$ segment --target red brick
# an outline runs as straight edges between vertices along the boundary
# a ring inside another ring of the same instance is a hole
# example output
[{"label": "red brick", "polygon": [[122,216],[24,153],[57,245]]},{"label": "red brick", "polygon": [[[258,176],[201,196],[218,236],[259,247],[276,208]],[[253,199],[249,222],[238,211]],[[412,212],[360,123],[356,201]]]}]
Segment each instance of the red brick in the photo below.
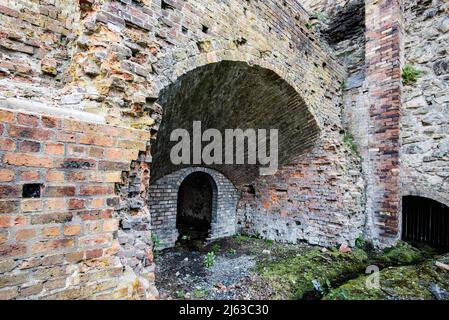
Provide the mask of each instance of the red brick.
[{"label": "red brick", "polygon": [[37,127],[39,124],[39,117],[38,117],[35,115],[20,113],[18,114],[17,115],[17,121],[19,125],[23,125],[29,127]]},{"label": "red brick", "polygon": [[45,146],[45,153],[51,155],[64,155],[65,150],[64,145],[65,144],[57,143],[46,143]]},{"label": "red brick", "polygon": [[79,211],[77,215],[84,221],[95,220],[107,219],[111,219],[112,218],[113,210],[109,209],[104,209],[102,210],[88,210],[80,212]]},{"label": "red brick", "polygon": [[117,171],[128,171],[130,168],[130,162],[122,162],[104,161],[100,161],[98,165],[98,169],[100,170]]},{"label": "red brick", "polygon": [[84,209],[85,207],[85,200],[83,199],[70,199],[68,202],[68,209],[71,210],[77,210]]},{"label": "red brick", "polygon": [[0,199],[11,198],[16,198],[21,196],[21,190],[20,186],[16,185],[0,185]]},{"label": "red brick", "polygon": [[64,227],[64,235],[67,236],[75,236],[80,234],[81,232],[81,226],[79,225],[67,225],[65,226]]},{"label": "red brick", "polygon": [[51,199],[46,199],[45,202],[45,206],[46,210],[50,211],[59,210],[65,210],[66,207],[65,202],[66,200],[63,198],[55,198]]},{"label": "red brick", "polygon": [[105,207],[106,206],[106,202],[105,199],[101,198],[95,198],[93,199],[92,199],[90,204],[90,208],[95,209],[100,209]]},{"label": "red brick", "polygon": [[119,225],[119,221],[116,219],[113,219],[109,220],[105,220],[103,223],[103,231],[108,232],[113,232],[118,230]]},{"label": "red brick", "polygon": [[42,224],[59,223],[64,223],[72,221],[73,217],[73,215],[69,213],[52,213],[50,214],[41,214],[35,215],[31,217],[31,224],[34,225]]},{"label": "red brick", "polygon": [[117,147],[121,148],[130,149],[134,149],[142,151],[146,150],[146,142],[133,140],[119,140],[117,143]]},{"label": "red brick", "polygon": [[26,246],[21,244],[13,244],[9,245],[4,245],[0,246],[0,257],[5,258],[19,256],[24,255],[26,252]]},{"label": "red brick", "polygon": [[33,254],[40,253],[50,252],[58,250],[69,249],[74,247],[74,240],[72,239],[63,239],[59,240],[55,240],[43,241],[35,244],[31,246],[31,251]]},{"label": "red brick", "polygon": [[67,147],[67,156],[72,157],[76,157],[85,156],[86,154],[86,150],[89,149],[85,146],[83,146],[70,144]]},{"label": "red brick", "polygon": [[0,151],[15,151],[16,147],[16,143],[11,139],[0,137]]},{"label": "red brick", "polygon": [[19,201],[17,200],[0,200],[0,214],[11,213],[16,213],[19,207]]},{"label": "red brick", "polygon": [[26,141],[21,141],[19,144],[19,151],[25,153],[35,153],[40,151],[41,145],[39,142],[24,140]]},{"label": "red brick", "polygon": [[44,227],[41,231],[41,233],[42,237],[51,238],[58,237],[60,234],[60,227],[58,226],[52,226],[48,227]]},{"label": "red brick", "polygon": [[42,209],[42,200],[38,199],[23,199],[22,202],[21,207],[23,212],[32,212],[41,211]]},{"label": "red brick", "polygon": [[105,149],[100,147],[90,147],[89,150],[89,157],[98,158],[103,158],[104,156]]},{"label": "red brick", "polygon": [[73,186],[50,186],[46,188],[45,192],[45,196],[48,197],[57,197],[74,196],[75,194],[75,187]]},{"label": "red brick", "polygon": [[90,185],[86,186],[81,186],[80,191],[80,195],[90,196],[99,195],[109,195],[114,193],[114,188],[111,186],[103,185],[93,186]]},{"label": "red brick", "polygon": [[86,253],[86,259],[95,259],[99,258],[103,256],[103,250],[101,249],[95,249],[93,250],[87,250]]},{"label": "red brick", "polygon": [[48,128],[60,128],[61,124],[60,123],[60,119],[50,116],[42,116],[42,123],[43,127]]},{"label": "red brick", "polygon": [[26,241],[32,239],[36,236],[36,230],[34,229],[23,229],[21,230],[17,230],[16,233],[16,240],[22,242],[22,241]]},{"label": "red brick", "polygon": [[72,142],[72,143],[76,141],[76,135],[71,133],[68,133],[58,132],[56,136],[56,140],[62,142]]},{"label": "red brick", "polygon": [[46,176],[46,180],[50,182],[60,182],[64,181],[64,172],[61,171],[51,170],[47,172]]},{"label": "red brick", "polygon": [[14,123],[14,113],[10,111],[6,110],[0,110],[0,122]]},{"label": "red brick", "polygon": [[84,256],[84,251],[80,251],[82,252],[75,252],[67,253],[65,256],[67,262],[71,263],[75,263],[83,260]]},{"label": "red brick", "polygon": [[26,225],[26,219],[25,217],[20,215],[19,216],[13,215],[15,216],[7,215],[0,215],[0,228],[7,228],[15,226],[22,226]]},{"label": "red brick", "polygon": [[112,234],[100,234],[96,235],[92,235],[81,237],[79,239],[79,243],[80,247],[88,247],[101,245],[106,244],[112,242],[113,239]]},{"label": "red brick", "polygon": [[0,169],[0,182],[10,182],[14,179],[15,173],[13,170],[7,169]]},{"label": "red brick", "polygon": [[33,182],[40,180],[40,174],[38,171],[32,170],[24,170],[26,171],[21,171],[19,175],[20,175],[20,181],[26,182],[30,182],[35,181]]},{"label": "red brick", "polygon": [[104,180],[105,182],[118,183],[122,181],[122,172],[120,171],[116,171],[118,172],[106,172],[104,176]]},{"label": "red brick", "polygon": [[4,162],[7,164],[19,166],[38,167],[42,167],[49,168],[53,166],[53,159],[45,156],[35,155],[16,153],[7,153],[4,157]]},{"label": "red brick", "polygon": [[19,126],[11,125],[9,129],[9,133],[10,137],[17,137],[27,139],[42,141],[50,140],[54,135],[53,131],[47,129],[35,128],[23,127]]},{"label": "red brick", "polygon": [[78,143],[82,144],[100,146],[112,147],[115,143],[115,141],[113,138],[107,137],[97,134],[80,134],[78,141]]},{"label": "red brick", "polygon": [[71,171],[67,173],[67,181],[70,182],[79,182],[88,181],[89,175],[87,172],[79,171]]},{"label": "red brick", "polygon": [[97,164],[96,160],[83,158],[67,158],[62,160],[59,166],[62,168],[69,169],[90,169],[95,168]]}]

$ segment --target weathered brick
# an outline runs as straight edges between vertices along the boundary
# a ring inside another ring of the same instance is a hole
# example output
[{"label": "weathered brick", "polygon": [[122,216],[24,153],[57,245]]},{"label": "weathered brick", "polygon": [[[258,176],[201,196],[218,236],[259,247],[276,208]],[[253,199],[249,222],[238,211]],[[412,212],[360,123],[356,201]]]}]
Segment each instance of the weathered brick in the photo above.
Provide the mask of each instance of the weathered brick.
[{"label": "weathered brick", "polygon": [[117,231],[119,226],[119,222],[117,219],[114,219],[110,220],[105,220],[103,223],[103,231],[108,232],[110,232]]},{"label": "weathered brick", "polygon": [[60,128],[61,124],[59,123],[61,122],[59,118],[51,116],[43,115],[42,118],[42,126],[45,128]]},{"label": "weathered brick", "polygon": [[46,143],[45,146],[45,153],[51,155],[64,155],[65,150],[64,145],[65,144],[57,143]]},{"label": "weathered brick", "polygon": [[47,197],[65,197],[74,196],[76,191],[75,186],[47,186],[45,190],[44,195]]},{"label": "weathered brick", "polygon": [[[0,248],[0,256],[2,259],[10,257],[23,256],[26,252],[26,246],[21,244],[11,244],[7,245],[1,245]],[[0,288],[5,286],[3,284],[2,286],[2,281],[0,278]]]},{"label": "weathered brick", "polygon": [[14,198],[21,197],[21,187],[16,185],[0,185],[0,198],[6,199],[7,198]]},{"label": "weathered brick", "polygon": [[60,182],[64,181],[64,172],[55,170],[49,170],[46,175],[46,180],[50,182]]},{"label": "weathered brick", "polygon": [[21,126],[11,125],[9,129],[9,136],[12,137],[16,137],[26,139],[44,141],[50,140],[54,136],[54,132],[50,130],[46,129],[38,128],[23,127]]},{"label": "weathered brick", "polygon": [[113,146],[115,142],[113,138],[105,137],[101,135],[95,134],[80,134],[78,141],[78,143],[88,145],[102,146],[109,147]]},{"label": "weathered brick", "polygon": [[12,123],[14,122],[14,117],[15,119],[14,113],[12,111],[0,109],[0,120],[1,122]]},{"label": "weathered brick", "polygon": [[46,199],[45,202],[45,206],[46,210],[51,211],[56,211],[54,210],[63,211],[66,207],[66,200],[63,198],[54,198],[50,199]]},{"label": "weathered brick", "polygon": [[39,142],[24,140],[19,143],[19,151],[23,153],[34,153],[39,152],[41,148],[41,144]]},{"label": "weathered brick", "polygon": [[54,240],[42,241],[32,245],[31,248],[31,252],[34,254],[40,253],[51,252],[59,250],[70,249],[74,247],[74,240],[72,239],[62,239],[58,240]]},{"label": "weathered brick", "polygon": [[20,171],[19,175],[20,181],[25,182],[35,182],[40,180],[40,175],[39,171],[33,170],[23,170],[25,171]]},{"label": "weathered brick", "polygon": [[57,223],[64,223],[72,221],[73,217],[73,215],[69,213],[52,213],[50,214],[43,214],[35,215],[31,217],[31,224],[36,225],[44,224]]},{"label": "weathered brick", "polygon": [[80,189],[80,195],[88,196],[103,195],[109,195],[114,193],[114,189],[112,186],[108,185],[88,185],[86,186],[81,186]]},{"label": "weathered brick", "polygon": [[42,210],[42,206],[43,204],[41,199],[23,199],[21,204],[21,208],[23,212],[33,212],[40,211]]},{"label": "weathered brick", "polygon": [[49,226],[51,227],[46,227],[42,228],[41,232],[41,236],[45,238],[51,238],[58,237],[60,234],[60,227],[58,226]]},{"label": "weathered brick", "polygon": [[17,200],[0,200],[0,214],[11,213],[16,213],[19,207],[19,201]]},{"label": "weathered brick", "polygon": [[27,241],[34,238],[36,235],[36,230],[34,229],[22,229],[16,231],[16,240],[20,242],[25,241]]},{"label": "weathered brick", "polygon": [[79,225],[65,225],[64,228],[64,235],[67,236],[75,236],[80,234],[81,232],[81,226]]},{"label": "weathered brick", "polygon": [[86,201],[83,199],[70,199],[67,204],[68,204],[68,209],[71,210],[77,210],[84,209],[86,205]]},{"label": "weathered brick", "polygon": [[21,125],[29,127],[38,127],[39,123],[39,117],[35,115],[29,114],[20,113],[18,114],[17,115],[17,122],[20,126]]},{"label": "weathered brick", "polygon": [[0,167],[0,182],[10,182],[14,180],[15,173],[13,170],[9,169],[1,169]]},{"label": "weathered brick", "polygon": [[35,167],[39,167],[50,168],[53,166],[53,159],[45,156],[27,154],[17,153],[7,153],[4,157],[4,162],[7,164],[19,166]]},{"label": "weathered brick", "polygon": [[128,171],[130,168],[130,162],[124,162],[104,161],[100,161],[98,165],[98,168],[101,170],[120,171]]},{"label": "weathered brick", "polygon": [[16,148],[16,143],[11,139],[0,137],[0,151],[14,151]]}]

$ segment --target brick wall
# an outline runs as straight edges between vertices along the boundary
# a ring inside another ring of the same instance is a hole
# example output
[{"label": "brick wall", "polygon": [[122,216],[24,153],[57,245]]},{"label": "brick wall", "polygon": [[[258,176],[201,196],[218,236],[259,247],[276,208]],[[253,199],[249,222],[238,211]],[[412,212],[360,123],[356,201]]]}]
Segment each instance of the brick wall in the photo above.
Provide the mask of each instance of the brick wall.
[{"label": "brick wall", "polygon": [[181,183],[191,174],[197,172],[203,172],[208,174],[214,182],[213,198],[212,219],[210,231],[208,239],[216,239],[234,235],[237,229],[237,219],[236,214],[237,204],[239,200],[239,193],[232,183],[222,174],[212,169],[197,167],[192,167],[179,170],[164,177],[154,182],[150,187],[149,200],[151,213],[152,225],[154,231],[161,243],[160,247],[162,248],[174,246],[178,238],[178,233],[176,226],[178,199],[178,193]]},{"label": "brick wall", "polygon": [[391,1],[375,0],[366,2],[366,77],[369,101],[368,156],[369,167],[367,174],[368,181],[367,198],[367,212],[372,220],[372,229],[374,241],[386,245],[393,244],[400,234],[401,201],[400,182],[400,151],[401,147],[400,132],[401,110],[401,93],[402,89],[401,72],[403,48],[402,43],[402,34],[403,30],[401,1],[397,0]]},{"label": "brick wall", "polygon": [[134,280],[123,272],[124,266],[120,258],[122,251],[117,235],[120,219],[120,197],[116,189],[129,174],[131,162],[138,160],[139,153],[146,151],[150,133],[143,131],[85,122],[59,117],[0,109],[0,295],[0,299],[21,298],[88,298],[145,296],[143,286],[134,285],[139,290],[134,290],[132,284]]}]

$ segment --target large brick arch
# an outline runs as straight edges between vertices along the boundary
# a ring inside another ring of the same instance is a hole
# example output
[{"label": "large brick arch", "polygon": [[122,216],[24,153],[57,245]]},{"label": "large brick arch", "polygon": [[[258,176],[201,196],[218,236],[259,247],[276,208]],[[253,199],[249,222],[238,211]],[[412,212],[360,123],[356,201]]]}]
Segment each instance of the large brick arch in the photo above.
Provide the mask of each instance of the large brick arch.
[{"label": "large brick arch", "polygon": [[217,171],[211,169],[199,167],[192,167],[179,170],[163,177],[152,184],[150,188],[149,197],[153,232],[154,232],[161,244],[161,248],[174,246],[178,236],[176,226],[177,204],[179,188],[184,180],[193,173],[200,172],[207,173],[213,182],[213,198],[212,219],[209,239],[216,239],[222,237],[235,235],[237,222],[236,214],[237,204],[239,198],[239,194],[234,186],[224,175]]},{"label": "large brick arch", "polygon": [[[192,126],[194,121],[201,121],[202,131],[209,129],[218,129],[224,138],[226,129],[256,130],[261,129],[275,129],[279,131],[279,165],[283,166],[290,162],[297,156],[312,148],[320,134],[320,129],[317,121],[299,93],[277,74],[271,70],[256,65],[251,66],[244,62],[236,61],[222,61],[205,65],[188,72],[161,92],[158,102],[164,111],[162,122],[156,141],[153,145],[152,150],[154,160],[152,180],[156,180],[173,171],[178,170],[183,166],[173,165],[170,158],[170,150],[177,142],[170,141],[170,134],[177,129],[186,129],[192,138]],[[237,185],[245,183],[251,183],[259,174],[259,165],[242,165],[215,164],[208,166],[222,172]],[[245,149],[245,160],[247,155]]]}]

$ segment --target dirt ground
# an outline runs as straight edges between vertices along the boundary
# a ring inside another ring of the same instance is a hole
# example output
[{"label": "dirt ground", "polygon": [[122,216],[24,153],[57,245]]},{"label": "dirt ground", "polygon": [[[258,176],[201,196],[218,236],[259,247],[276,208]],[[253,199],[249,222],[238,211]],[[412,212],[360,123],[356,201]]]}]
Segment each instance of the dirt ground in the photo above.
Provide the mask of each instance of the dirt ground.
[{"label": "dirt ground", "polygon": [[[221,239],[205,245],[199,242],[189,242],[156,253],[156,284],[162,300],[250,300],[273,299],[335,299],[339,300],[388,299],[449,299],[449,271],[434,266],[437,261],[448,263],[449,255],[438,256],[432,251],[419,250],[405,243],[401,243],[397,247],[377,253],[365,248],[354,248],[349,252],[342,252],[337,248],[322,248],[302,243],[294,245],[284,244],[239,235],[231,238]],[[376,291],[366,290],[364,283],[368,277],[365,273],[367,267],[374,264],[380,267],[382,288]],[[407,280],[400,275],[407,271]]]}]

